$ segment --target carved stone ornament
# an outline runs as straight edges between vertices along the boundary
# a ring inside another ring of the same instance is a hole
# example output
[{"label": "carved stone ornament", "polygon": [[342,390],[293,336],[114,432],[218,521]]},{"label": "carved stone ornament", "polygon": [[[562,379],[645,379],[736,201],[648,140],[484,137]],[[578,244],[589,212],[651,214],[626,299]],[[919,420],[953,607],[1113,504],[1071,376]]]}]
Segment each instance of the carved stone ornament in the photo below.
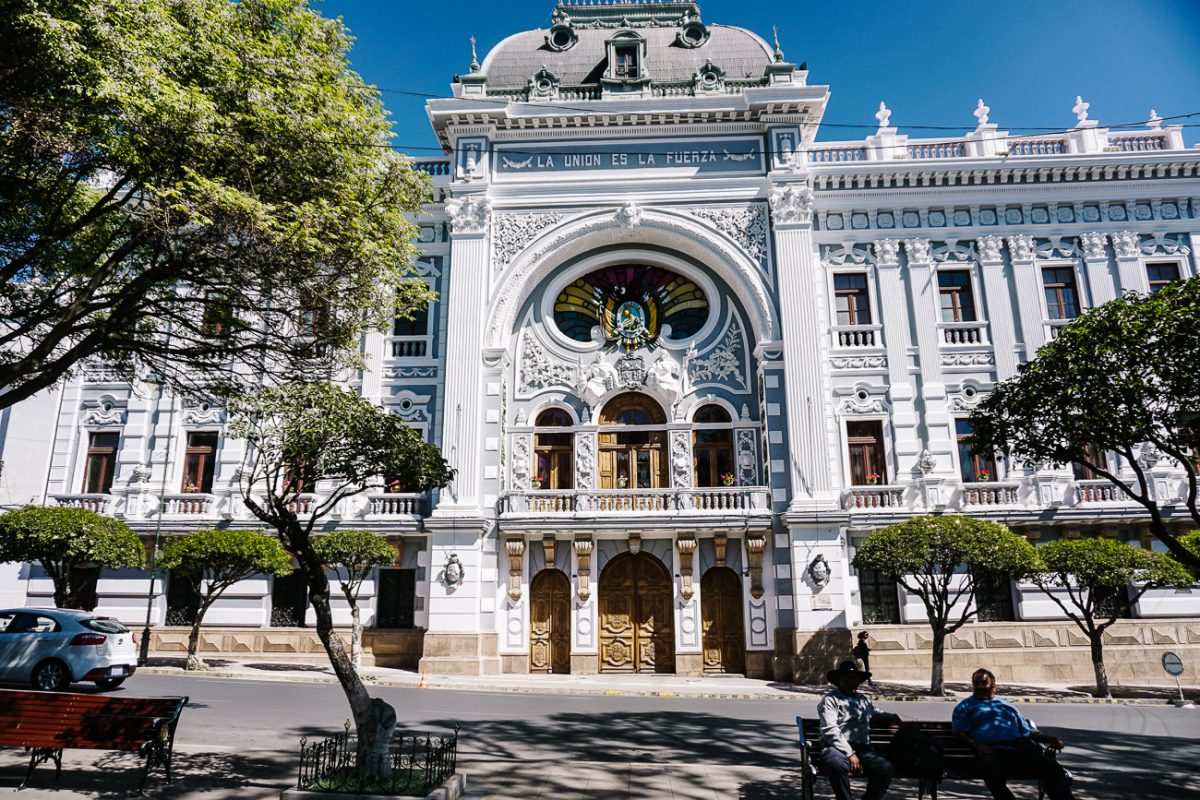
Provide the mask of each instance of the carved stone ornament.
[{"label": "carved stone ornament", "polygon": [[578,366],[549,354],[532,333],[525,331],[522,335],[522,343],[518,390],[521,395],[528,396],[551,386],[575,387],[579,374]]},{"label": "carved stone ornament", "polygon": [[129,480],[129,484],[148,483],[152,475],[152,470],[150,466],[143,464],[136,464],[131,471]]},{"label": "carved stone ornament", "polygon": [[839,416],[869,415],[886,413],[887,409],[881,398],[869,396],[863,400],[856,396],[852,396],[845,399],[838,407]]},{"label": "carved stone ornament", "polygon": [[747,559],[751,586],[750,593],[754,599],[761,599],[765,591],[762,578],[763,567],[762,566],[766,540],[764,535],[758,533],[747,535],[745,541],[747,552]]},{"label": "carved stone ornament", "polygon": [[218,425],[223,422],[223,411],[219,408],[212,406],[208,402],[186,403],[181,418],[183,426],[192,426]]},{"label": "carved stone ornament", "polygon": [[462,585],[464,578],[464,567],[456,554],[451,553],[448,558],[441,572],[440,581],[448,592],[452,592]]},{"label": "carved stone ornament", "polygon": [[445,208],[454,233],[482,233],[487,230],[491,213],[491,202],[486,196],[473,194],[463,198],[451,198],[446,201]]},{"label": "carved stone ornament", "polygon": [[857,355],[855,356],[839,356],[830,358],[830,364],[834,370],[884,370],[887,365],[886,355],[877,355],[863,356]]},{"label": "carved stone ornament", "polygon": [[647,374],[645,362],[642,357],[628,352],[618,359],[615,366],[619,384],[628,389],[636,389],[642,386],[646,381]]},{"label": "carved stone ornament", "polygon": [[1017,235],[1006,238],[1011,256],[1014,261],[1032,261],[1034,258],[1034,242],[1032,237],[1024,235]]},{"label": "carved stone ornament", "polygon": [[691,435],[688,431],[670,431],[671,453],[671,464],[672,486],[679,489],[685,489],[690,487],[692,478],[692,458],[689,439]]},{"label": "carved stone ornament", "polygon": [[575,436],[576,457],[575,461],[576,481],[577,487],[582,490],[593,488],[594,483],[595,457],[594,435],[590,433],[582,433]]},{"label": "carved stone ornament", "polygon": [[691,356],[686,359],[688,376],[693,389],[713,384],[726,388],[733,388],[730,383],[734,382],[744,391],[749,391],[745,337],[742,326],[737,316],[731,313],[728,328],[723,337],[700,357]]},{"label": "carved stone ornament", "polygon": [[493,265],[498,272],[508,265],[515,256],[542,233],[561,222],[564,215],[557,212],[530,214],[496,214],[493,218],[492,240],[494,249]]},{"label": "carved stone ornament", "polygon": [[940,361],[942,366],[951,367],[984,367],[994,365],[994,357],[992,353],[988,352],[978,352],[974,353],[942,353]]},{"label": "carved stone ornament", "polygon": [[1086,259],[1107,259],[1106,247],[1108,236],[1103,233],[1085,233],[1080,236],[1080,245]]},{"label": "carved stone ornament", "polygon": [[916,464],[918,469],[922,475],[930,475],[936,468],[936,460],[932,454],[928,449],[923,449],[918,457]]},{"label": "carved stone ornament", "polygon": [[542,547],[544,564],[546,568],[554,568],[556,565],[556,539],[554,534],[544,534],[542,541]]},{"label": "carved stone ornament", "polygon": [[1160,461],[1164,458],[1162,453],[1152,444],[1148,444],[1143,446],[1142,452],[1137,460],[1138,465],[1144,469],[1152,469],[1156,467]]},{"label": "carved stone ornament", "polygon": [[1073,258],[1082,255],[1074,240],[1067,237],[1052,237],[1044,239],[1035,239],[1035,250],[1038,258]]},{"label": "carved stone ornament", "polygon": [[722,567],[726,566],[726,555],[728,540],[727,534],[723,533],[717,533],[713,536],[715,556],[715,566]]},{"label": "carved stone ornament", "polygon": [[882,239],[874,242],[874,249],[877,264],[881,266],[897,266],[899,259],[900,241],[893,239]]},{"label": "carved stone ornament", "polygon": [[1140,247],[1141,254],[1149,256],[1158,254],[1175,255],[1186,255],[1191,252],[1190,248],[1184,243],[1184,235],[1177,235],[1175,239],[1159,234],[1149,236],[1142,241]]},{"label": "carved stone ornament", "polygon": [[86,427],[107,427],[123,425],[125,409],[115,403],[112,397],[105,395],[83,416],[82,425]]},{"label": "carved stone ornament", "polygon": [[720,231],[733,240],[764,268],[767,262],[768,247],[767,242],[768,221],[766,207],[759,202],[742,207],[694,208],[688,210],[692,215],[709,222]]},{"label": "carved stone ornament", "polygon": [[525,491],[529,490],[532,468],[531,461],[533,445],[532,440],[532,434],[524,433],[512,435],[512,456],[513,464],[512,468],[513,488],[518,491]]},{"label": "carved stone ornament", "polygon": [[508,590],[508,594],[513,603],[520,601],[522,590],[523,560],[526,544],[523,537],[512,537],[505,540],[505,546],[510,562],[510,574]]},{"label": "carved stone ornament", "polygon": [[683,385],[681,368],[678,362],[665,350],[661,350],[655,361],[645,376],[644,383],[648,388],[656,390],[660,397],[665,400],[670,407],[677,404],[682,394]]},{"label": "carved stone ornament", "polygon": [[818,554],[808,566],[807,571],[815,587],[818,591],[822,589],[829,583],[831,576],[831,569],[823,554]]},{"label": "carved stone ornament", "polygon": [[815,192],[805,183],[793,183],[773,188],[769,196],[769,201],[772,215],[776,224],[811,224],[815,200]]},{"label": "carved stone ornament", "polygon": [[870,249],[864,245],[838,245],[822,247],[822,265],[829,267],[839,267],[849,264],[859,266],[875,263],[875,258]]},{"label": "carved stone ornament", "polygon": [[1139,239],[1138,234],[1128,231],[1114,233],[1111,235],[1113,247],[1117,258],[1124,259],[1128,259],[1137,258],[1139,254]]},{"label": "carved stone ornament", "polygon": [[737,432],[737,450],[736,454],[738,471],[738,481],[740,485],[746,486],[757,485],[756,465],[758,460],[757,453],[755,430],[743,429]]},{"label": "carved stone ornament", "polygon": [[637,227],[641,224],[642,218],[642,210],[636,203],[630,202],[625,202],[616,213],[614,217],[617,223],[626,228],[632,229]]},{"label": "carved stone ornament", "polygon": [[581,365],[577,371],[574,389],[577,395],[590,407],[594,407],[605,394],[615,388],[617,384],[617,373],[614,367],[603,359],[602,355],[597,355],[596,359],[590,364],[585,367]]},{"label": "carved stone ornament", "polygon": [[999,236],[982,236],[977,240],[977,244],[980,260],[983,262],[997,262],[1002,261],[1002,255],[1003,239]]},{"label": "carved stone ornament", "polygon": [[576,538],[572,541],[576,557],[576,571],[578,578],[577,594],[581,601],[586,601],[590,595],[590,561],[594,546],[593,540],[589,538]]},{"label": "carved stone ornament", "polygon": [[635,555],[639,554],[641,550],[642,542],[640,533],[634,532],[628,534],[628,550],[630,554]]},{"label": "carved stone ornament", "polygon": [[694,589],[692,581],[693,573],[693,557],[698,544],[697,540],[691,535],[684,535],[677,539],[676,544],[679,554],[679,570],[681,581],[680,594],[685,600],[689,600],[694,594]]},{"label": "carved stone ornament", "polygon": [[931,263],[932,259],[932,253],[931,244],[928,239],[909,239],[904,241],[905,250],[910,264],[917,263]]},{"label": "carved stone ornament", "polygon": [[961,393],[957,393],[949,396],[949,410],[952,412],[972,412],[983,398],[982,394],[976,392],[973,396],[969,397]]},{"label": "carved stone ornament", "polygon": [[975,260],[976,256],[972,243],[962,244],[956,241],[948,241],[932,248],[933,260],[939,263],[968,263]]}]

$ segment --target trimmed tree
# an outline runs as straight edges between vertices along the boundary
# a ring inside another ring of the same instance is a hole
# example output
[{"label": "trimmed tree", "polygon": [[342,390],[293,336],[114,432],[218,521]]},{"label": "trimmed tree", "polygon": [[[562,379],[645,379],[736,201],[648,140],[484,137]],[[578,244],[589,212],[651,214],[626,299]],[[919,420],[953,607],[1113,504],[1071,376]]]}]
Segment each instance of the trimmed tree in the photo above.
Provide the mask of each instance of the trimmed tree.
[{"label": "trimmed tree", "polygon": [[1168,556],[1103,537],[1084,539],[1051,541],[1037,548],[1038,560],[1034,570],[1026,576],[1057,604],[1088,638],[1096,682],[1095,697],[1111,697],[1103,655],[1103,639],[1105,631],[1127,612],[1149,589],[1164,586],[1189,586],[1193,579],[1183,566]]},{"label": "trimmed tree", "polygon": [[[248,440],[241,476],[242,498],[253,514],[276,531],[285,549],[295,557],[307,584],[317,632],[350,705],[357,734],[357,765],[360,786],[387,785],[390,767],[386,751],[396,723],[395,711],[387,702],[370,696],[341,640],[334,632],[330,601],[330,582],[312,534],[317,523],[349,497],[384,486],[384,475],[420,492],[446,485],[454,474],[436,447],[425,442],[419,433],[361,396],[325,383],[303,383],[264,388],[230,403],[230,435]],[[323,485],[319,498],[303,506],[295,501],[300,480],[311,486]]]},{"label": "trimmed tree", "polygon": [[394,564],[397,557],[397,551],[379,534],[363,530],[338,529],[317,539],[314,544],[318,556],[324,564],[338,576],[339,584],[350,608],[352,619],[351,651],[350,658],[356,669],[361,667],[361,650],[363,630],[358,600],[362,584],[375,568]]},{"label": "trimmed tree", "polygon": [[1014,576],[1026,574],[1036,562],[1034,548],[1023,538],[998,523],[961,516],[921,516],[875,531],[858,548],[852,564],[858,569],[870,569],[899,584],[922,600],[932,632],[932,666],[930,692],[936,695],[944,694],[944,650],[946,638],[976,616],[976,604],[972,601],[977,579],[984,574]]},{"label": "trimmed tree", "polygon": [[[1106,479],[1148,511],[1150,530],[1179,562],[1200,569],[1200,556],[1184,547],[1165,522],[1150,470],[1165,457],[1185,473],[1184,503],[1196,525],[1200,525],[1197,476],[1200,443],[1200,278],[1174,283],[1149,296],[1131,293],[1091,310],[1065,326],[1014,377],[999,384],[971,415],[974,448],[979,452],[1000,453],[1026,463],[1081,464]],[[1110,465],[1103,454],[1115,452],[1120,464]],[[1134,479],[1128,483],[1119,476],[1126,470]]]},{"label": "trimmed tree", "polygon": [[[60,381],[85,358],[102,358],[128,378],[152,370],[177,389],[210,395],[260,385],[259,376],[323,375],[358,358],[363,332],[390,324],[396,296],[402,308],[420,307],[432,296],[425,282],[409,280],[414,226],[405,218],[428,197],[428,181],[389,146],[392,132],[378,92],[348,67],[351,38],[340,20],[324,18],[304,0],[62,0],[0,3],[0,287],[0,407],[7,407]],[[249,364],[246,370],[228,370],[229,363]]]},{"label": "trimmed tree", "polygon": [[187,535],[170,539],[162,549],[159,565],[172,572],[172,579],[188,580],[200,603],[189,636],[186,670],[205,669],[205,664],[198,654],[198,640],[204,617],[216,600],[236,583],[258,574],[280,575],[291,574],[291,560],[274,537],[256,531],[241,529],[202,529]]},{"label": "trimmed tree", "polygon": [[146,552],[141,542],[126,524],[118,520],[78,508],[26,506],[0,515],[0,562],[38,562],[53,581],[55,606],[61,608],[74,606],[74,588],[71,584],[72,571],[77,567],[90,566],[114,568],[146,568]]}]

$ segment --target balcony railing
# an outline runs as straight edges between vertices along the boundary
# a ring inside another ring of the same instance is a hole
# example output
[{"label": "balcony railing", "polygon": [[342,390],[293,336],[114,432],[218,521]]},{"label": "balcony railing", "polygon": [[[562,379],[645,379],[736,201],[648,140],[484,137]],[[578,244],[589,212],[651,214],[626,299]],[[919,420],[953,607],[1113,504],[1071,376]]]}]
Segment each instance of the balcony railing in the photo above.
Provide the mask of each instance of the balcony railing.
[{"label": "balcony railing", "polygon": [[512,515],[635,514],[738,514],[767,513],[771,507],[768,487],[721,487],[678,489],[599,489],[577,490],[533,490],[506,494],[503,501],[503,513]]},{"label": "balcony railing", "polygon": [[962,484],[962,507],[979,507],[1012,506],[1019,505],[1020,487],[1020,482],[975,482]]},{"label": "balcony railing", "polygon": [[984,345],[988,343],[986,322],[942,322],[937,325],[941,329],[943,342],[948,345]]},{"label": "balcony railing", "polygon": [[855,486],[846,491],[843,496],[843,508],[854,511],[892,511],[906,508],[904,500],[905,487],[897,485],[869,485],[867,486]]},{"label": "balcony railing", "polygon": [[431,336],[398,337],[390,337],[387,351],[391,358],[427,358],[431,351]]},{"label": "balcony railing", "polygon": [[90,493],[78,494],[52,495],[51,499],[59,506],[77,508],[108,516],[113,511],[114,497],[108,494]]},{"label": "balcony railing", "polygon": [[417,517],[426,515],[427,495],[419,493],[372,493],[367,496],[367,505],[364,513],[369,517],[380,518]]},{"label": "balcony railing", "polygon": [[1114,484],[1106,479],[1088,479],[1075,481],[1076,504],[1109,504],[1130,502],[1128,496]]},{"label": "balcony railing", "polygon": [[171,494],[163,496],[162,513],[168,516],[193,516],[197,517],[208,516],[212,514],[215,497],[208,493],[194,493]]},{"label": "balcony railing", "polygon": [[1054,319],[1045,321],[1046,335],[1047,342],[1057,338],[1062,328],[1074,320],[1071,319]]},{"label": "balcony railing", "polygon": [[832,326],[837,347],[854,349],[859,348],[876,348],[882,346],[881,335],[882,325],[864,325],[842,326]]}]

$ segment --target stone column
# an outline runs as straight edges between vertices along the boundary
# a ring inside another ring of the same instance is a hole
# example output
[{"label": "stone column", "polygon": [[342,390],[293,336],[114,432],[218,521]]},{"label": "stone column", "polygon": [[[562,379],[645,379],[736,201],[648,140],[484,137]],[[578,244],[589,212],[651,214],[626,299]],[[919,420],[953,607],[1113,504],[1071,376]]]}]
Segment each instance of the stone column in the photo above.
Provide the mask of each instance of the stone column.
[{"label": "stone column", "polygon": [[984,236],[977,240],[988,320],[996,367],[998,381],[1014,376],[1018,365],[1014,312],[1010,299],[1008,281],[1005,276],[1002,251],[1003,241],[1000,236]]},{"label": "stone column", "polygon": [[892,406],[891,422],[894,440],[896,474],[889,477],[889,482],[897,483],[910,477],[922,448],[921,438],[918,429],[920,420],[915,403],[916,394],[909,363],[908,352],[911,345],[909,321],[905,304],[894,299],[904,297],[906,293],[900,273],[899,255],[900,241],[891,239],[883,239],[874,243],[880,301],[878,305],[887,357],[888,389]]},{"label": "stone column", "polygon": [[1112,234],[1112,242],[1117,262],[1119,278],[1122,290],[1132,290],[1145,293],[1149,291],[1149,284],[1145,269],[1141,265],[1140,258],[1139,235],[1133,232],[1125,231]]},{"label": "stone column", "polygon": [[920,394],[923,406],[923,419],[927,441],[927,448],[936,463],[936,471],[952,472],[954,437],[948,412],[946,392],[941,366],[937,276],[932,257],[930,241],[926,239],[910,239],[904,241],[908,264],[920,369]]},{"label": "stone column", "polygon": [[1086,233],[1079,237],[1080,249],[1084,256],[1087,277],[1093,306],[1097,306],[1116,298],[1116,292],[1110,269],[1106,246],[1108,237],[1103,233]]},{"label": "stone column", "polygon": [[816,248],[812,239],[813,193],[804,181],[775,186],[770,196],[775,244],[777,253],[778,295],[783,344],[788,438],[788,464],[791,488],[791,507],[836,506],[838,502],[839,474],[831,449],[832,410],[826,376],[828,341],[827,297]]},{"label": "stone column", "polygon": [[1007,240],[1012,265],[1013,281],[1016,288],[1025,361],[1031,360],[1046,340],[1042,293],[1043,281],[1035,260],[1033,238],[1026,235],[1009,236]]}]

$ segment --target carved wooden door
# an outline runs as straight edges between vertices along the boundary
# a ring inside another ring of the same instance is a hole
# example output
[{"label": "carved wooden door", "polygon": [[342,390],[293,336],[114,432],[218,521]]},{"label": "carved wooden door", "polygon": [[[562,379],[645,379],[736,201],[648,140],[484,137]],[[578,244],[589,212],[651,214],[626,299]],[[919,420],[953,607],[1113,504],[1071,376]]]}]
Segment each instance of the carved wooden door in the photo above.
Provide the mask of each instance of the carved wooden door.
[{"label": "carved wooden door", "polygon": [[638,555],[624,554],[613,559],[605,568],[600,580],[600,672],[674,672],[672,585],[669,573],[656,558],[643,553]]},{"label": "carved wooden door", "polygon": [[570,673],[570,605],[571,593],[569,581],[564,573],[554,568],[540,571],[532,582],[530,589],[530,614],[531,618],[530,647],[530,672],[565,674]]},{"label": "carved wooden door", "polygon": [[701,581],[701,605],[704,661],[703,667],[706,672],[744,673],[745,665],[742,583],[736,572],[726,567],[713,567],[706,572]]}]

